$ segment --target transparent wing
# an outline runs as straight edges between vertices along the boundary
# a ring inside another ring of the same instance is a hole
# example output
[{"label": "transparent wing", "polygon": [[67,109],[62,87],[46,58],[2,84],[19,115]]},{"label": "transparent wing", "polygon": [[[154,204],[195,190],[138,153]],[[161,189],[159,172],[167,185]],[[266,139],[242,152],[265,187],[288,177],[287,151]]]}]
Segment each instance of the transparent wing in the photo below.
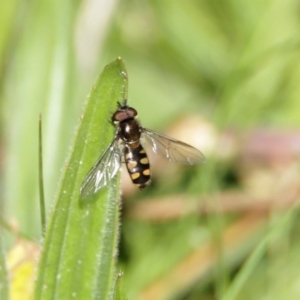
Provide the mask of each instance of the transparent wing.
[{"label": "transparent wing", "polygon": [[82,198],[85,198],[95,193],[105,186],[106,186],[109,181],[115,176],[118,171],[120,167],[121,161],[121,150],[118,142],[118,138],[115,138],[113,141],[98,160],[88,173],[82,183],[80,190]]},{"label": "transparent wing", "polygon": [[143,127],[142,131],[145,142],[150,144],[152,148],[153,152],[157,154],[171,162],[173,162],[192,165],[206,162],[203,154],[197,149],[185,143],[169,137],[163,135],[144,128]]}]

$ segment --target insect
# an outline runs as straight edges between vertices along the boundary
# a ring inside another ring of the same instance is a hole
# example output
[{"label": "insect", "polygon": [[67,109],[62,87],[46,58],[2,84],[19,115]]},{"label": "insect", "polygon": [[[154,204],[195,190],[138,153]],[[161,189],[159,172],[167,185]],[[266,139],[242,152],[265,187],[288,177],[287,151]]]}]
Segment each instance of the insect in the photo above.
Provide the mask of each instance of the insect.
[{"label": "insect", "polygon": [[128,172],[133,183],[142,190],[151,183],[151,173],[150,166],[147,154],[144,148],[146,144],[151,146],[153,152],[161,156],[171,162],[193,165],[205,162],[205,157],[199,150],[185,143],[163,135],[142,127],[137,119],[138,115],[137,111],[133,108],[127,105],[127,100],[124,100],[124,104],[118,103],[118,107],[111,118],[112,123],[116,126],[116,133],[111,143],[96,162],[84,179],[80,191],[83,199],[97,192],[102,188],[106,186],[111,179],[116,175],[120,167],[121,162],[125,162]]}]

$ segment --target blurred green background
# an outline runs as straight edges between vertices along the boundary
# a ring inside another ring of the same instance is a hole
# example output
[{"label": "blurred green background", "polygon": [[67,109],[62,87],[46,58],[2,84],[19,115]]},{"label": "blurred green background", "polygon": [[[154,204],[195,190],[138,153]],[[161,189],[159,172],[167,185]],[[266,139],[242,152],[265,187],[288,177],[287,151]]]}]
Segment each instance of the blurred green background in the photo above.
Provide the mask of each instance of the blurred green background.
[{"label": "blurred green background", "polygon": [[[98,75],[106,64],[121,56],[126,64],[129,76],[129,102],[138,110],[143,126],[162,132],[170,131],[174,136],[201,148],[207,159],[206,165],[190,169],[158,164],[154,168],[154,184],[141,193],[124,186],[123,212],[119,259],[120,269],[124,271],[124,287],[130,299],[298,299],[300,295],[299,248],[299,226],[297,204],[299,180],[298,159],[299,150],[300,96],[300,2],[295,0],[251,1],[226,0],[196,1],[145,0],[103,1],[22,1],[12,0],[0,2],[0,180],[0,197],[1,217],[17,225],[20,231],[37,240],[41,237],[38,197],[38,120],[41,113],[43,120],[44,174],[47,210],[49,214],[68,149],[81,113],[83,103]],[[149,218],[145,212],[155,211]],[[179,130],[185,134],[175,136]]]}]

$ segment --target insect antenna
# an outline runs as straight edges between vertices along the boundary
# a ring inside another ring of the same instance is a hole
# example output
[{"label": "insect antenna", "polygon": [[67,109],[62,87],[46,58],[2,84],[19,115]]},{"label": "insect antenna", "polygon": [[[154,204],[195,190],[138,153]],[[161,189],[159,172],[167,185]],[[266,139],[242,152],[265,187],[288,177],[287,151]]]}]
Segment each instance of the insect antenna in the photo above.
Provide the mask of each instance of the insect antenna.
[{"label": "insect antenna", "polygon": [[125,105],[125,107],[129,105],[127,105],[128,99],[124,99],[122,100],[117,102],[118,106],[118,108],[124,107]]}]

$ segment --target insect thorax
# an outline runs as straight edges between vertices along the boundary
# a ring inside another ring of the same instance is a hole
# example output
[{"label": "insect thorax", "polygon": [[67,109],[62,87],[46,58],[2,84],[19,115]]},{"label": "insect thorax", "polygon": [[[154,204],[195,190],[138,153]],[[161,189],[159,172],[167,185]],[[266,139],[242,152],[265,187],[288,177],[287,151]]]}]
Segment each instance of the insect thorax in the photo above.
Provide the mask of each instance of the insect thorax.
[{"label": "insect thorax", "polygon": [[120,122],[118,125],[118,134],[121,139],[126,143],[130,143],[135,142],[139,140],[141,135],[139,123],[134,119],[133,118]]}]

